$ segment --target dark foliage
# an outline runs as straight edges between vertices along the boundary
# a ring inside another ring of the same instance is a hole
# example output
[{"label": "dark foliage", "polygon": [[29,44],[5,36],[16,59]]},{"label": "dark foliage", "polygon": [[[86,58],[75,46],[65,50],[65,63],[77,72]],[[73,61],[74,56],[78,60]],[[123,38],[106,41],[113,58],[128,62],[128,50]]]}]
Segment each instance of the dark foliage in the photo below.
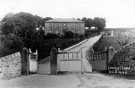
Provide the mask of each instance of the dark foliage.
[{"label": "dark foliage", "polygon": [[72,31],[64,31],[64,38],[73,38],[75,35]]},{"label": "dark foliage", "polygon": [[13,29],[14,27],[13,23],[9,22],[7,23],[3,23],[2,28],[2,33],[5,34],[13,33]]},{"label": "dark foliage", "polygon": [[91,27],[96,27],[98,32],[99,32],[103,31],[106,25],[106,21],[105,18],[94,17],[96,18],[93,19],[84,17],[83,16],[82,21],[84,21],[85,25],[85,27],[88,27],[90,31]]},{"label": "dark foliage", "polygon": [[106,26],[105,22],[106,24],[106,20],[103,18],[95,17],[93,20],[94,26],[98,28],[96,29],[100,32],[104,30],[105,25]]},{"label": "dark foliage", "polygon": [[84,34],[85,38],[87,38],[91,37],[101,34],[96,30],[85,30],[85,36]]},{"label": "dark foliage", "polygon": [[17,36],[13,34],[9,34],[9,36],[8,34],[4,40],[3,39],[4,47],[5,48],[10,48],[8,49],[18,50],[22,49],[24,45],[21,39]]},{"label": "dark foliage", "polygon": [[104,51],[105,49],[105,47],[113,46],[111,47],[115,48],[115,50],[119,50],[122,46],[121,47],[117,41],[117,36],[112,36],[112,37],[107,35],[103,35],[99,40],[99,41],[94,44],[93,47],[94,51]]},{"label": "dark foliage", "polygon": [[84,17],[83,16],[82,21],[84,21],[85,25],[85,27],[88,27],[90,29],[93,25],[93,19]]},{"label": "dark foliage", "polygon": [[7,32],[2,32],[7,35],[10,33],[16,34],[15,35],[18,39],[19,37],[22,42],[23,42],[23,46],[28,48],[35,47],[35,48],[43,46],[42,45],[42,43],[44,35],[44,31],[41,29],[43,28],[39,28],[39,31],[36,30],[37,27],[41,27],[39,26],[44,23],[42,23],[42,18],[38,16],[35,16],[29,13],[19,12],[21,13],[11,14],[7,14],[2,20],[3,23],[5,23],[2,29],[3,30]]},{"label": "dark foliage", "polygon": [[48,39],[44,40],[43,46],[38,48],[38,57],[39,59],[37,60],[40,60],[50,55],[50,52],[52,47],[56,47],[57,49],[60,48],[62,50],[68,47],[78,43],[83,40],[82,38],[82,40],[77,38],[64,39],[60,38],[55,38],[57,39]]},{"label": "dark foliage", "polygon": [[49,33],[48,32],[44,38],[46,39],[50,39],[59,38],[59,34]]}]

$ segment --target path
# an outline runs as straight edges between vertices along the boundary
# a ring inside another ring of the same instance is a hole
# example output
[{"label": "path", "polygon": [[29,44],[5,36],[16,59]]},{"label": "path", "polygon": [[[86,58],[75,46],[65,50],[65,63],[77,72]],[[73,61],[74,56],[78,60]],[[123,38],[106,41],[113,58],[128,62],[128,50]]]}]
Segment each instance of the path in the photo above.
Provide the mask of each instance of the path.
[{"label": "path", "polygon": [[39,74],[43,74],[46,75],[50,74],[50,57],[51,56],[47,57],[39,62],[38,69],[37,73]]},{"label": "path", "polygon": [[91,38],[90,37],[87,41],[82,44],[68,50],[65,51],[68,51],[76,52],[80,51],[80,49],[84,48],[88,49],[95,43],[96,43],[101,36],[101,35]]},{"label": "path", "polygon": [[14,78],[16,79],[7,80],[3,80],[1,81],[0,79],[0,88],[135,88],[135,80],[131,80],[123,78],[113,76],[103,75],[105,74],[91,73],[84,73],[83,75],[81,74],[75,74],[71,73],[71,74],[52,75],[34,75],[22,77]]}]

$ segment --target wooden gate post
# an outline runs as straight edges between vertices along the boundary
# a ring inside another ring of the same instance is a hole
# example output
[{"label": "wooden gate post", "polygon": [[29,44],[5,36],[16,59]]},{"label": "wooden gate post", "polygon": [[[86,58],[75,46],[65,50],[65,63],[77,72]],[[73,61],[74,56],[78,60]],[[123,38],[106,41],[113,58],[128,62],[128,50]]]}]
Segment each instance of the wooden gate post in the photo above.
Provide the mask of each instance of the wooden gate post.
[{"label": "wooden gate post", "polygon": [[29,75],[29,52],[27,48],[23,48],[21,56],[22,61],[21,59],[22,66],[20,67],[22,67],[21,72],[23,76],[24,74],[27,75]]},{"label": "wooden gate post", "polygon": [[57,74],[57,50],[54,46],[51,50],[50,55],[50,67],[51,69],[50,68],[51,74]]}]

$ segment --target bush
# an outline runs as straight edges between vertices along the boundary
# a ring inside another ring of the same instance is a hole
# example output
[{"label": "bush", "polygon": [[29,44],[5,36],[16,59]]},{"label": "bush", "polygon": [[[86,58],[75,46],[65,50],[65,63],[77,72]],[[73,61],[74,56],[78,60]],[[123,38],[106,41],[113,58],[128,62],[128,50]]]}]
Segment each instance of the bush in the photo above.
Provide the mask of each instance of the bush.
[{"label": "bush", "polygon": [[83,36],[84,35],[80,35],[77,33],[72,33],[74,32],[67,30],[69,31],[64,31],[64,35],[57,34],[51,33],[47,33],[47,34],[44,38],[44,39],[48,39],[61,38],[67,38],[65,39],[70,38],[77,38],[75,37],[82,38]]},{"label": "bush", "polygon": [[7,48],[0,47],[0,57],[3,57],[14,53],[19,51],[20,50],[16,50]]},{"label": "bush", "polygon": [[80,40],[83,40],[84,39],[84,35],[79,35]]},{"label": "bush", "polygon": [[19,39],[21,38],[17,36],[12,33],[10,33],[10,34],[6,36],[3,42],[4,44],[4,48],[7,48],[17,50],[22,49],[24,44],[23,43],[21,39]]},{"label": "bush", "polygon": [[74,37],[74,33],[71,31],[64,31],[64,38],[73,38]]},{"label": "bush", "polygon": [[73,32],[68,30],[69,31],[64,31],[64,36],[62,37],[67,38],[73,38],[80,37],[80,34],[76,33]]},{"label": "bush", "polygon": [[85,38],[87,38],[92,37],[98,35],[100,33],[96,30],[85,30],[85,36],[84,34]]},{"label": "bush", "polygon": [[45,36],[45,39],[50,39],[59,38],[59,34],[50,33],[46,33],[48,34]]}]

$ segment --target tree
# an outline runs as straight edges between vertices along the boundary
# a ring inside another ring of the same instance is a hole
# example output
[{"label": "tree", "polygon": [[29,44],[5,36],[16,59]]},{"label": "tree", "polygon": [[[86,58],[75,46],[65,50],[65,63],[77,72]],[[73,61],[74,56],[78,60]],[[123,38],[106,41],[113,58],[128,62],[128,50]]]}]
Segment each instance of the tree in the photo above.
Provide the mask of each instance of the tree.
[{"label": "tree", "polygon": [[82,20],[79,18],[77,18],[77,20]]},{"label": "tree", "polygon": [[3,42],[4,43],[4,47],[7,48],[16,50],[17,48],[17,50],[22,49],[24,45],[21,39],[17,36],[12,33],[11,33],[7,36],[6,37]]},{"label": "tree", "polygon": [[82,21],[86,22],[87,18],[85,16],[84,18],[83,16]]},{"label": "tree", "polygon": [[82,20],[85,24],[85,27],[87,27],[86,24],[87,18],[85,17],[83,17]]},{"label": "tree", "polygon": [[106,21],[105,18],[94,17],[96,18],[93,19],[93,23],[96,28],[97,26],[97,30],[100,32],[103,31],[103,30],[106,25],[106,23],[105,25]]},{"label": "tree", "polygon": [[85,25],[85,27],[88,27],[90,29],[93,25],[93,19],[84,17],[83,16],[82,21],[84,21]]},{"label": "tree", "polygon": [[13,23],[9,22],[5,23],[3,23],[2,26],[2,33],[8,35],[6,34],[13,33],[13,29],[14,27]]},{"label": "tree", "polygon": [[[36,47],[37,47],[42,43],[43,39],[40,34],[40,33],[37,32],[36,27],[39,27],[37,26],[41,24],[37,24],[43,19],[41,17],[32,15],[33,14],[21,12],[19,13],[18,13],[10,15],[6,15],[2,20],[2,22],[3,22],[7,24],[9,24],[4,26],[3,25],[3,30],[10,30],[10,32],[15,34],[15,35],[21,39],[25,47],[29,48],[33,46]],[[9,25],[10,24],[12,25]]]},{"label": "tree", "polygon": [[[11,24],[15,27],[12,27],[13,32],[16,32],[17,30],[21,30],[26,28],[27,29],[31,30],[32,28],[32,30],[35,29],[36,25],[36,21],[33,15],[29,13],[20,12],[20,13],[13,14],[9,16],[6,15],[2,20],[2,22],[9,24]],[[11,28],[10,29],[11,31]]]},{"label": "tree", "polygon": [[47,18],[42,18],[41,21],[40,25],[41,24],[43,26],[45,26],[45,22],[52,19],[51,17],[45,17]]},{"label": "tree", "polygon": [[135,39],[134,34],[132,36],[132,33],[135,33],[132,31],[133,32],[128,31],[124,33],[119,33],[117,40],[118,44],[122,47],[133,42],[134,42],[134,37]]},{"label": "tree", "polygon": [[44,37],[45,35],[44,27],[40,26],[38,31],[41,36]]},{"label": "tree", "polygon": [[93,25],[93,20],[91,18],[87,18],[86,23],[85,24],[87,28],[88,26],[89,30]]}]

